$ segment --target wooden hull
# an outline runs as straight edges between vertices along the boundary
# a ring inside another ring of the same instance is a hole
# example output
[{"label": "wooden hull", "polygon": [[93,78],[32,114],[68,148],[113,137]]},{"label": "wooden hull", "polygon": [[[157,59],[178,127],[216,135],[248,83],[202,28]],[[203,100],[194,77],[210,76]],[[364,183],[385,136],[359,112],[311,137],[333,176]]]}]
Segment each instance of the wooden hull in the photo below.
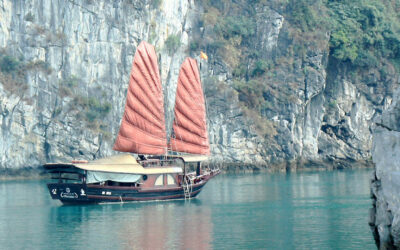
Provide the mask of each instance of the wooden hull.
[{"label": "wooden hull", "polygon": [[[47,185],[52,198],[60,200],[63,204],[80,204],[97,203],[120,202],[143,201],[160,200],[181,199],[185,198],[184,190],[182,186],[155,188],[126,187],[120,186],[92,185],[69,183],[51,183]],[[190,198],[196,197],[208,181],[212,176],[196,184],[193,183],[190,194]]]}]

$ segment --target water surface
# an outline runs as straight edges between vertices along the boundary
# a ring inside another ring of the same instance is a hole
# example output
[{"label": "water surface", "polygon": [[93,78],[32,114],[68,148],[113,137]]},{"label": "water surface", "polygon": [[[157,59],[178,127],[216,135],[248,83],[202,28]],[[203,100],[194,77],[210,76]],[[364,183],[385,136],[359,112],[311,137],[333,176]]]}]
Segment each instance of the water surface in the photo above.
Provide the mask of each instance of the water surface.
[{"label": "water surface", "polygon": [[371,170],[347,170],[326,172],[307,172],[287,174],[273,173],[230,175],[220,175],[208,183],[198,198],[190,201],[179,200],[175,201],[75,206],[63,206],[57,201],[51,199],[44,181],[33,180],[27,181],[0,181],[0,249],[175,249],[323,249],[376,249],[368,224],[368,210],[371,206],[369,195],[369,180]]}]

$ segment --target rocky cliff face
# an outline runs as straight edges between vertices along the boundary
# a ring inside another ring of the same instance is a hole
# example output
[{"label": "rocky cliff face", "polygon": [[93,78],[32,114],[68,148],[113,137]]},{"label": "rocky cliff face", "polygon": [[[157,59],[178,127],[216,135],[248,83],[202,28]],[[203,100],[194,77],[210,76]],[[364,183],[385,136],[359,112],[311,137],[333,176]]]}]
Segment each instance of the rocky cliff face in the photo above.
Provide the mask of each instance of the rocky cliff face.
[{"label": "rocky cliff face", "polygon": [[[286,18],[275,9],[267,4],[248,9],[248,20],[255,18],[255,31],[253,35],[230,26],[239,25],[247,27],[246,20],[236,22],[229,19],[224,27],[242,35],[230,36],[222,31],[219,39],[215,26],[219,24],[209,20],[214,10],[208,10],[203,26],[199,30],[208,44],[208,51],[212,51],[221,41],[226,44],[222,53],[218,50],[210,56],[207,76],[214,76],[214,81],[206,86],[210,105],[211,123],[215,122],[211,132],[215,157],[230,162],[275,166],[281,169],[293,169],[306,166],[333,168],[342,168],[370,164],[372,135],[370,129],[373,120],[391,101],[391,95],[399,82],[398,72],[386,61],[379,62],[379,67],[369,68],[356,67],[350,63],[339,61],[330,54],[330,32],[304,32],[300,34],[305,38],[296,38],[296,32],[290,22],[291,14],[286,12]],[[265,73],[257,75],[257,60],[271,63]],[[235,15],[236,8],[219,7],[221,14],[224,8],[228,15],[240,19],[240,15],[247,11]],[[230,47],[242,39],[241,45],[246,47],[239,50]],[[234,58],[244,54],[248,55],[235,62]],[[245,71],[241,77],[237,69]],[[263,94],[255,94],[256,90]],[[250,53],[257,53],[256,57]],[[386,72],[381,69],[387,67]],[[255,99],[261,97],[261,101]]]},{"label": "rocky cliff face", "polygon": [[373,139],[372,157],[376,167],[372,180],[371,191],[373,202],[373,207],[370,212],[370,223],[377,245],[381,249],[390,249],[395,247],[400,248],[400,199],[399,195],[400,189],[400,167],[398,163],[400,158],[400,123],[400,88],[394,95],[392,104],[381,116],[376,119],[376,126],[374,130]]},{"label": "rocky cliff face", "polygon": [[[166,100],[170,105],[174,99],[173,92],[180,64],[184,59],[190,31],[193,2],[181,1],[161,2],[157,5],[144,1],[57,1],[2,1],[0,8],[1,24],[0,46],[6,54],[21,65],[23,72],[22,82],[12,81],[15,77],[8,77],[4,72],[0,81],[0,110],[1,116],[0,165],[4,168],[14,168],[39,165],[47,161],[70,160],[74,158],[92,159],[112,154],[113,136],[117,133],[125,102],[128,78],[135,49],[141,40],[146,40],[155,45],[159,53],[162,79],[166,86]],[[178,35],[182,46],[175,51],[169,51],[164,44],[167,38],[172,35]]]},{"label": "rocky cliff face", "polygon": [[[0,77],[0,112],[1,116],[0,165],[3,169],[37,166],[49,161],[98,158],[115,153],[111,149],[122,116],[130,68],[135,49],[140,41],[146,40],[153,44],[158,52],[162,78],[165,88],[166,111],[169,128],[172,118],[176,82],[180,64],[186,56],[197,56],[200,52],[189,47],[192,41],[212,39],[214,28],[200,22],[204,11],[200,3],[192,0],[154,1],[59,1],[38,0],[34,1],[1,1],[0,6],[0,45],[3,61],[5,57],[15,65],[12,69],[2,70]],[[337,167],[349,166],[370,157],[371,121],[391,100],[392,89],[397,85],[397,73],[393,70],[383,77],[378,71],[372,70],[360,78],[352,79],[348,76],[352,69],[332,59],[329,54],[329,34],[323,34],[316,43],[305,44],[304,56],[286,55],[288,62],[283,62],[269,74],[260,77],[267,90],[263,94],[269,105],[259,113],[241,106],[240,96],[234,88],[234,70],[224,58],[208,51],[209,62],[201,61],[201,72],[207,99],[209,129],[213,163],[279,166],[285,168],[295,168],[306,163],[335,163]],[[290,36],[290,26],[285,17],[269,7],[261,5],[255,9],[256,31],[251,44],[265,59],[285,54],[294,41]],[[179,46],[168,45],[171,40],[176,40]]]}]

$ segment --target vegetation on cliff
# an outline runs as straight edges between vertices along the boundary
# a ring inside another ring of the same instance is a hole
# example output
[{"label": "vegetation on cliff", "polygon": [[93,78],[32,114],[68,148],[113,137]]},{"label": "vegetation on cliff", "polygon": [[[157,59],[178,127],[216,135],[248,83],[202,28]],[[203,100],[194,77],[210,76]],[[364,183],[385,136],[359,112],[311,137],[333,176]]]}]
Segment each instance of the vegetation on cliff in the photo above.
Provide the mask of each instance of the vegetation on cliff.
[{"label": "vegetation on cliff", "polygon": [[300,29],[298,32],[315,32],[319,30],[326,31],[330,38],[329,42],[330,54],[335,58],[344,62],[349,62],[355,66],[360,67],[377,67],[381,58],[386,58],[398,65],[400,54],[400,29],[398,12],[400,9],[400,3],[393,1],[361,0],[340,0],[318,1],[302,1],[292,1],[291,7],[286,9],[290,10],[288,17],[292,25]]},{"label": "vegetation on cliff", "polygon": [[[205,32],[204,38],[191,44],[191,49],[195,51],[200,49],[205,50],[211,57],[221,59],[231,68],[232,87],[239,93],[239,99],[244,107],[255,111],[265,119],[279,105],[290,103],[295,103],[298,98],[290,90],[295,82],[302,81],[309,67],[304,66],[305,57],[313,51],[329,51],[327,57],[351,69],[349,76],[355,78],[360,77],[371,68],[378,68],[383,78],[389,69],[394,67],[398,70],[400,66],[400,33],[399,16],[400,4],[394,1],[386,0],[382,1],[374,0],[291,0],[287,1],[243,0],[238,1],[220,0],[202,0],[204,13],[198,26],[209,28],[212,32]],[[262,13],[265,6],[280,13],[286,20],[280,36],[285,38],[281,49],[267,57],[261,54],[257,45],[257,14]],[[303,69],[300,75],[296,70],[299,65]]]},{"label": "vegetation on cliff", "polygon": [[0,50],[0,82],[4,85],[5,89],[12,93],[16,94],[22,97],[27,89],[26,79],[26,75],[28,71],[40,71],[50,74],[52,70],[50,66],[45,62],[41,60],[29,61],[28,62],[23,60],[23,57],[19,58],[16,58],[6,53],[5,50]]},{"label": "vegetation on cliff", "polygon": [[[106,138],[110,138],[110,134],[107,130],[107,124],[103,123],[104,117],[111,111],[111,104],[107,101],[100,101],[93,97],[82,95],[78,85],[84,84],[81,79],[73,75],[61,81],[60,80],[58,89],[60,97],[68,97],[71,99],[64,111],[61,104],[54,112],[54,116],[58,116],[63,112],[76,112],[77,119],[85,120],[91,129],[101,132]],[[15,58],[2,51],[0,54],[0,81],[7,91],[10,93],[16,94],[22,98],[26,99],[25,94],[28,88],[26,81],[26,75],[30,70],[37,71],[42,71],[49,75],[52,71],[52,70],[48,64],[41,60],[28,62],[24,61],[23,58]]]},{"label": "vegetation on cliff", "polygon": [[112,107],[111,103],[105,100],[105,93],[101,93],[103,98],[98,98],[82,95],[80,89],[79,91],[79,86],[83,84],[84,81],[73,75],[59,82],[59,93],[61,97],[70,97],[72,101],[69,101],[67,106],[64,111],[62,107],[55,111],[56,115],[60,114],[62,112],[76,112],[76,116],[78,120],[84,120],[88,125],[91,129],[99,132],[103,134],[106,138],[110,138],[110,134],[107,127],[109,125],[104,122],[104,118],[110,113]]}]

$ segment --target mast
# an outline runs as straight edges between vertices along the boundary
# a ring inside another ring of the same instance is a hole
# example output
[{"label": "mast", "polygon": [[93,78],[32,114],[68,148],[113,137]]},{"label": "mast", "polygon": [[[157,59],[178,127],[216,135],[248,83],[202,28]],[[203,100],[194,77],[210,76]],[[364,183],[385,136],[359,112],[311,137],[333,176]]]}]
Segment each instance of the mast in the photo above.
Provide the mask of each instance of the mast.
[{"label": "mast", "polygon": [[174,114],[173,130],[168,147],[171,150],[186,153],[205,155],[209,155],[210,153],[206,122],[206,114],[205,101],[197,63],[195,59],[190,58],[186,58],[181,66],[179,75],[176,94]]},{"label": "mast", "polygon": [[133,61],[132,69],[131,70],[124,114],[121,123],[120,129],[113,148],[114,150],[122,152],[128,152],[140,154],[162,155],[166,153],[167,146],[166,135],[164,111],[164,104],[162,87],[159,72],[157,58],[154,47],[146,42],[142,41],[137,48]]}]

